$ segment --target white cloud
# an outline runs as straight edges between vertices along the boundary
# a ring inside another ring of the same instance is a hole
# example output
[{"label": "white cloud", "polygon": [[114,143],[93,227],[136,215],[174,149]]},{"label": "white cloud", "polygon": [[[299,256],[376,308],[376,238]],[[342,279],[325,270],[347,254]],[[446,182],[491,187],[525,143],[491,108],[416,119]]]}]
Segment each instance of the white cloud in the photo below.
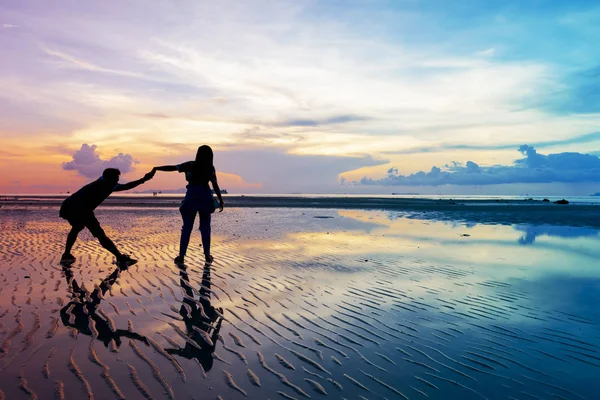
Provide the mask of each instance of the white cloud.
[{"label": "white cloud", "polygon": [[475,55],[485,57],[491,57],[495,55],[496,51],[496,49],[494,48],[488,48],[488,49],[476,52]]},{"label": "white cloud", "polygon": [[109,168],[116,168],[120,170],[123,175],[134,170],[134,164],[140,163],[129,154],[120,153],[108,160],[102,160],[96,150],[98,146],[94,145],[82,144],[81,148],[74,153],[71,161],[62,163],[63,170],[73,170],[78,172],[79,174],[88,178],[95,178],[101,176],[104,169]]}]

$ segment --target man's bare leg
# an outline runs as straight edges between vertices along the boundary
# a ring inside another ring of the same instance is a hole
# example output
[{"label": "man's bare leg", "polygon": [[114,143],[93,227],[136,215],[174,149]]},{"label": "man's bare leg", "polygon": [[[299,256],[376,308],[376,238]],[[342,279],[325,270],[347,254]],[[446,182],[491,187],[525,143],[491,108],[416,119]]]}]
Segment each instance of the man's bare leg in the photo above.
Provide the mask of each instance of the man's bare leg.
[{"label": "man's bare leg", "polygon": [[76,261],[75,257],[71,253],[71,251],[77,238],[79,233],[84,228],[81,226],[72,226],[67,238],[65,246],[65,250],[61,258],[61,263],[72,263]]}]

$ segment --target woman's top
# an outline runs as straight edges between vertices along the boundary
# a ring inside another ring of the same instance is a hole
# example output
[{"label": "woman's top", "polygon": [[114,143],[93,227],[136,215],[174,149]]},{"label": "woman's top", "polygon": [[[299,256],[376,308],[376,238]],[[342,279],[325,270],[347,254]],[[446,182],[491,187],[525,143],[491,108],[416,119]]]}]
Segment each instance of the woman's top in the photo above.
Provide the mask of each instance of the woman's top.
[{"label": "woman's top", "polygon": [[181,173],[185,173],[186,179],[189,182],[188,189],[190,185],[204,185],[208,186],[208,182],[216,182],[216,172],[214,166],[211,166],[211,171],[207,174],[202,174],[198,176],[194,173],[195,167],[195,161],[189,161],[184,163],[177,165],[177,171]]}]

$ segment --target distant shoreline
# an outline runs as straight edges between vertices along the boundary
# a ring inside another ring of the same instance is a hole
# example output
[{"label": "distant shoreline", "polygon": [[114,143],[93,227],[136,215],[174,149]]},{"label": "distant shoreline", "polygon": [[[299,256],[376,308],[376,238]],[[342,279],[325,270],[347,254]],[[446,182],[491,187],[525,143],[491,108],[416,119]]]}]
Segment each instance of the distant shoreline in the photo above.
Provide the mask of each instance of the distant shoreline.
[{"label": "distant shoreline", "polygon": [[[462,199],[458,195],[456,199],[450,198],[393,197],[363,196],[337,196],[317,195],[313,196],[291,195],[227,195],[223,197],[226,205],[230,207],[265,207],[310,208],[362,208],[385,209],[432,209],[464,207],[483,207],[504,208],[508,207],[529,208],[547,207],[558,208],[589,207],[600,208],[600,202],[591,197],[589,202],[581,201],[568,204],[554,204],[555,200],[562,197],[554,197],[550,200],[527,198],[476,198]],[[113,195],[103,202],[102,207],[170,207],[179,206],[184,196],[180,195],[141,196]],[[0,205],[7,206],[17,206],[21,205],[36,206],[46,206],[60,205],[68,195],[32,195],[4,196],[0,195]]]},{"label": "distant shoreline", "polygon": [[[594,202],[563,205],[539,200],[517,199],[504,200],[496,199],[474,199],[464,200],[409,198],[345,197],[260,196],[249,196],[229,195],[224,198],[226,208],[285,208],[377,210],[402,213],[404,217],[419,219],[449,221],[462,221],[468,223],[501,224],[520,224],[582,226],[600,228],[600,202]],[[99,209],[100,212],[118,208],[122,209],[141,210],[177,209],[181,205],[182,196],[146,196],[110,196]],[[15,198],[0,197],[0,212],[14,210],[58,209],[65,196],[22,196]]]}]

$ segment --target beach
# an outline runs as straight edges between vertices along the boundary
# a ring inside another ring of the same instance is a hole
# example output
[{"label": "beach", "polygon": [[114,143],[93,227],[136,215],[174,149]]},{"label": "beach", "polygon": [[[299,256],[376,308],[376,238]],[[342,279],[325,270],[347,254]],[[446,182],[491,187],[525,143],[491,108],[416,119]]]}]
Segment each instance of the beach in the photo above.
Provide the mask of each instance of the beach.
[{"label": "beach", "polygon": [[299,399],[595,399],[599,391],[600,353],[600,237],[598,233],[600,206],[593,204],[558,205],[537,200],[478,201],[315,198],[311,200],[227,197],[225,212],[213,214],[212,237],[213,264],[204,264],[199,232],[194,230],[185,268],[175,266],[181,222],[177,207],[181,199],[174,196],[156,199],[112,197],[96,213],[105,230],[120,248],[140,261],[124,271],[86,230],[81,235],[72,252],[78,259],[70,269],[58,264],[69,225],[57,216],[61,197],[27,197],[0,201],[0,399],[56,398]]}]

